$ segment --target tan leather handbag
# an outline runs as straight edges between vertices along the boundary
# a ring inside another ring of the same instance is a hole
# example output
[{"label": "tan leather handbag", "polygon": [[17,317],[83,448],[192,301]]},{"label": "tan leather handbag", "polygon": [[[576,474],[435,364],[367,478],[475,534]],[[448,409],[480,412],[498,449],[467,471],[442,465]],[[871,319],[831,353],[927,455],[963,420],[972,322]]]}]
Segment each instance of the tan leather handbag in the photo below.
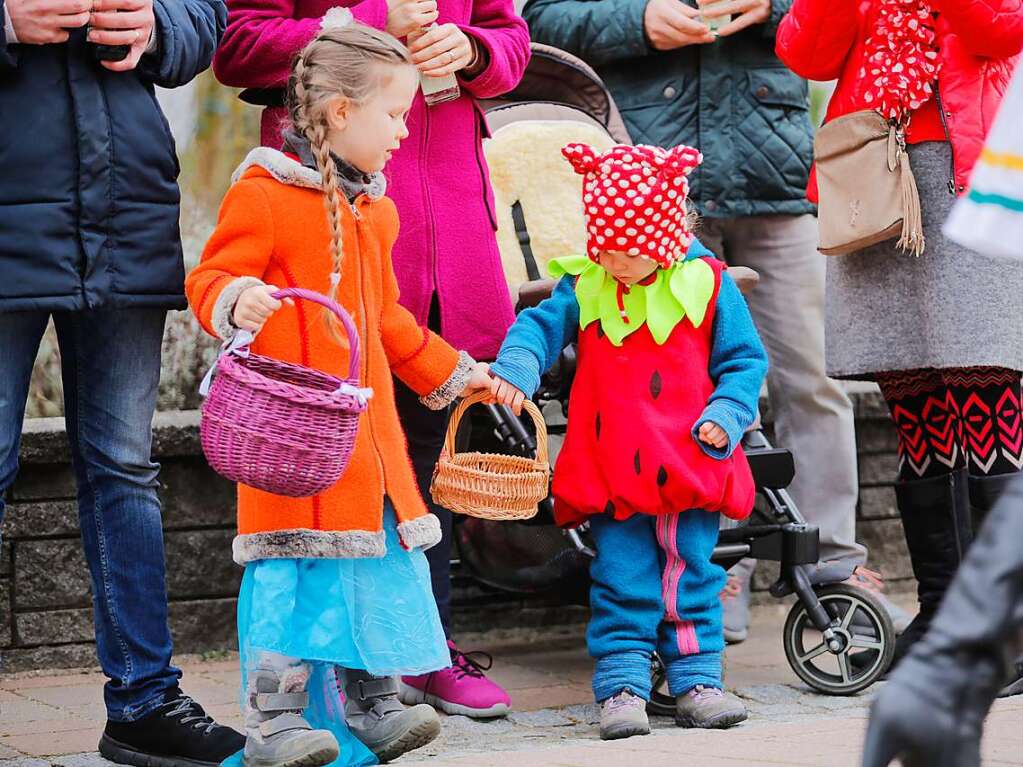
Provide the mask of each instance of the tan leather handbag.
[{"label": "tan leather handbag", "polygon": [[918,189],[909,163],[903,130],[874,110],[863,110],[840,117],[825,125],[817,132],[814,148],[819,199],[819,251],[827,255],[845,255],[898,236],[897,246],[919,257],[925,246]]}]

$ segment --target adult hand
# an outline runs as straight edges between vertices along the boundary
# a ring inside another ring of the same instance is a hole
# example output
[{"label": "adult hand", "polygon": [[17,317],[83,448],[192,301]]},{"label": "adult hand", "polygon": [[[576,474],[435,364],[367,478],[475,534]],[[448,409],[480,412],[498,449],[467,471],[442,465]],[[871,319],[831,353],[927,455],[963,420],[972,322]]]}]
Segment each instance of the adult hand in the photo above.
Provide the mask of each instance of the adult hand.
[{"label": "adult hand", "polygon": [[438,13],[436,0],[387,0],[388,10],[386,29],[388,33],[397,38],[404,38],[416,31],[432,24],[438,19]]},{"label": "adult hand", "polygon": [[155,28],[155,18],[153,10],[153,0],[95,0],[90,20],[89,43],[113,46],[130,45],[129,55],[120,61],[101,61],[102,66],[112,71],[128,71],[134,69],[147,48]]},{"label": "adult hand", "polygon": [[39,45],[66,42],[69,37],[69,31],[83,26],[88,23],[92,4],[91,0],[5,0],[5,6],[19,43]]},{"label": "adult hand", "polygon": [[492,401],[509,406],[513,411],[516,416],[520,415],[525,399],[525,394],[510,383],[498,377],[494,377],[490,386]]},{"label": "adult hand", "polygon": [[[733,19],[726,25],[718,29],[717,33],[718,37],[727,37],[756,24],[764,23],[769,20],[771,12],[771,0],[729,0],[718,7],[710,8],[700,11],[705,18],[713,18],[732,14]],[[719,1],[717,0],[696,0],[700,7]]]},{"label": "adult hand", "polygon": [[728,443],[728,436],[724,429],[720,426],[710,421],[706,421],[700,427],[698,431],[698,436],[701,441],[718,449],[722,449],[726,447]]},{"label": "adult hand", "polygon": [[468,37],[457,25],[449,23],[432,27],[423,35],[410,42],[409,47],[413,62],[423,75],[433,77],[441,77],[460,71],[468,66],[474,57],[473,47]]},{"label": "adult hand", "polygon": [[647,38],[655,49],[664,51],[671,50],[694,44],[712,43],[716,39],[708,27],[697,19],[699,11],[684,4],[678,0],[649,0],[644,13],[644,27]]}]

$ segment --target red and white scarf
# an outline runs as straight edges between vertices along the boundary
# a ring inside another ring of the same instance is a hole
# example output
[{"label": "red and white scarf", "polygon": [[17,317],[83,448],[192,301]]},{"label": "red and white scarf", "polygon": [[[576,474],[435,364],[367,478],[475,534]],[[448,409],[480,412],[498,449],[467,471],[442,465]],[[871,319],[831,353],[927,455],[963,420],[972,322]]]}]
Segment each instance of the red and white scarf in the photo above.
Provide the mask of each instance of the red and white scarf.
[{"label": "red and white scarf", "polygon": [[878,0],[879,8],[875,28],[866,42],[866,56],[860,75],[866,105],[875,109],[888,119],[903,121],[914,111],[920,108],[933,94],[933,85],[939,70],[938,51],[931,7],[927,0]]}]

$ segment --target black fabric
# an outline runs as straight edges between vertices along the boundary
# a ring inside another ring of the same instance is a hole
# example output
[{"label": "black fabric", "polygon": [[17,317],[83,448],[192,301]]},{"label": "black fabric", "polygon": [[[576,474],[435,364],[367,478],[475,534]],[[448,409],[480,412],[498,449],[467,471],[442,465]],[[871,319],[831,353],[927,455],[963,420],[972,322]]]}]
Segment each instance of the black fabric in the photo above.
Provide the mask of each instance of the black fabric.
[{"label": "black fabric", "polygon": [[155,97],[154,86],[173,87],[184,84],[207,67],[226,24],[226,8],[222,0],[154,0],[159,46],[157,56],[145,56],[132,72],[109,72],[95,60],[84,29],[74,30],[68,43],[47,45],[7,44],[0,29],[0,254],[0,311],[37,310],[57,311],[138,306],[184,308],[184,272],[179,230],[178,164],[172,135]]},{"label": "black fabric", "polygon": [[[452,550],[453,515],[450,511],[434,503],[430,491],[434,469],[439,459],[445,436],[449,417],[448,410],[433,411],[421,404],[418,395],[395,377],[395,404],[408,444],[409,452],[418,486],[429,511],[437,517],[440,523],[442,534],[441,541],[425,552],[430,567],[433,592],[445,633],[450,638],[451,624],[451,604],[450,565]],[[428,320],[428,328],[439,334],[441,330],[439,306],[434,294]]]},{"label": "black fabric", "polygon": [[[360,195],[368,191],[373,181],[373,176],[363,172],[350,163],[332,152],[331,156],[337,169],[338,181],[348,200],[352,202]],[[311,144],[306,138],[291,131],[285,131],[284,138],[283,151],[295,154],[303,166],[319,172],[317,163],[312,151]]]},{"label": "black fabric", "polygon": [[100,754],[113,761],[149,767],[148,757],[178,758],[216,765],[245,746],[245,737],[232,729],[215,723],[205,712],[202,707],[175,687],[167,692],[164,704],[148,716],[135,722],[120,722],[108,721],[100,745]]}]

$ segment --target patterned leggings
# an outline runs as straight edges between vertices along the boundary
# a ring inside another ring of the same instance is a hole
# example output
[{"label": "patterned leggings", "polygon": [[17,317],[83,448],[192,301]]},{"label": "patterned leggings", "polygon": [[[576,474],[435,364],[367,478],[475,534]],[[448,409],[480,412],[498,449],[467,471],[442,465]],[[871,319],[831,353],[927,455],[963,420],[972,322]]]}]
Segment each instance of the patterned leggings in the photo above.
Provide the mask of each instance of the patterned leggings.
[{"label": "patterned leggings", "polygon": [[1021,373],[1003,368],[980,367],[972,368],[911,370],[879,374],[877,380],[891,413],[899,435],[900,480],[908,480],[941,475],[965,467],[974,475],[991,475],[1013,473],[1023,469],[1023,421],[1021,417]]}]

